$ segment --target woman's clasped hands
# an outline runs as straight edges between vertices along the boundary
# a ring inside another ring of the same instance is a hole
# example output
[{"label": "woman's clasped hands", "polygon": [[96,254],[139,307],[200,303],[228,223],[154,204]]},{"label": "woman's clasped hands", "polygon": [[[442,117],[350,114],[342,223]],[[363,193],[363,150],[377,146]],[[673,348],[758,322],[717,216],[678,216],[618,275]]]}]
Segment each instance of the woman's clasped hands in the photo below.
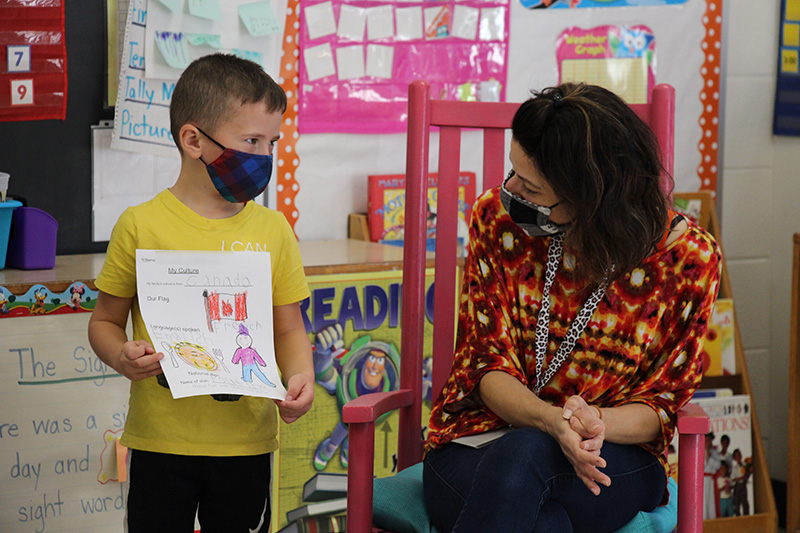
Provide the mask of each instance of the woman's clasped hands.
[{"label": "woman's clasped hands", "polygon": [[561,409],[561,423],[556,424],[554,435],[562,450],[575,469],[578,476],[590,491],[599,496],[600,490],[598,483],[609,487],[611,483],[610,478],[598,469],[606,467],[606,462],[601,456],[601,450],[605,436],[605,426],[599,407],[587,403],[582,397],[575,395],[570,397]]}]

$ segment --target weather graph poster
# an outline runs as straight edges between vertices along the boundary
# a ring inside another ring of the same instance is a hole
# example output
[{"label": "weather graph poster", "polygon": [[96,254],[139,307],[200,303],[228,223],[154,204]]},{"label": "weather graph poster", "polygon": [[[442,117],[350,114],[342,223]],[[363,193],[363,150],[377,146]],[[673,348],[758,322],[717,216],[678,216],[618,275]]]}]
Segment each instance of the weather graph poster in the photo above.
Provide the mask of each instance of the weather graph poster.
[{"label": "weather graph poster", "polygon": [[208,394],[230,394],[282,399],[286,396],[276,365],[273,340],[270,254],[266,252],[209,252],[154,250],[137,250],[137,286],[140,309],[149,335],[155,349],[164,353],[161,364],[174,398]]},{"label": "weather graph poster", "polygon": [[614,92],[624,98],[627,103],[638,104],[648,103],[652,89],[655,84],[655,38],[651,29],[645,25],[625,26],[606,25],[588,29],[573,27],[565,29],[557,39],[557,54],[560,77],[561,81],[581,81],[602,86]]}]

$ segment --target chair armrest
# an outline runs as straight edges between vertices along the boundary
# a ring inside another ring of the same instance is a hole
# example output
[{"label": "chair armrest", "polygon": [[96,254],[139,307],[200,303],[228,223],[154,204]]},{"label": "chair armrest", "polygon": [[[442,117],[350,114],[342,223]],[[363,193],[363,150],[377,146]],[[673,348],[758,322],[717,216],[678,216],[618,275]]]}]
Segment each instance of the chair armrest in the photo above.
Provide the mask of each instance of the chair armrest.
[{"label": "chair armrest", "polygon": [[702,533],[703,529],[702,509],[703,509],[705,445],[705,435],[710,429],[710,421],[704,410],[698,405],[690,403],[679,410],[677,426],[678,434],[678,523],[677,532],[682,533]]},{"label": "chair armrest", "polygon": [[403,407],[410,406],[413,402],[413,391],[409,389],[367,394],[354,399],[345,404],[342,411],[342,421],[348,425],[349,445],[347,523],[349,533],[370,533],[372,530],[375,423],[379,417],[388,412]]},{"label": "chair armrest", "polygon": [[677,428],[679,434],[699,434],[704,435],[710,431],[710,420],[704,410],[698,404],[688,403],[677,412]]},{"label": "chair armrest", "polygon": [[356,398],[346,403],[343,408],[342,415],[342,422],[349,424],[356,423],[375,422],[379,417],[388,412],[411,404],[413,400],[413,392],[409,389],[399,389],[401,390],[366,394]]}]

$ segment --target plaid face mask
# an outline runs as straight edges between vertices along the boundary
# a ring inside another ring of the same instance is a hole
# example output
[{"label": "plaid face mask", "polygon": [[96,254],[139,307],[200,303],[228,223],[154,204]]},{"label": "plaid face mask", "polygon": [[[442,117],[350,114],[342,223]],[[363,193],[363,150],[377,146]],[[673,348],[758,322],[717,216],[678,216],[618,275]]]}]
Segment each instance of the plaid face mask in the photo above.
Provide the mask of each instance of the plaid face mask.
[{"label": "plaid face mask", "polygon": [[273,159],[272,155],[263,155],[247,153],[224,147],[210,136],[198,128],[203,135],[223,149],[223,153],[211,163],[206,165],[208,173],[216,189],[225,200],[235,203],[239,202],[243,203],[253,199],[265,190],[271,178]]}]

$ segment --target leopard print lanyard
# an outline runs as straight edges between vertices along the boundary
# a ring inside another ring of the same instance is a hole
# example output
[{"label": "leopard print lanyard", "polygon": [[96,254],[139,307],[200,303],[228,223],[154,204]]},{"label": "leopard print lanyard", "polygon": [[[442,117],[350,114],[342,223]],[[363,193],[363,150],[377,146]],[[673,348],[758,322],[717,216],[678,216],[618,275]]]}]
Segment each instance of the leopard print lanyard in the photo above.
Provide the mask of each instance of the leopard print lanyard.
[{"label": "leopard print lanyard", "polygon": [[602,299],[608,283],[605,278],[590,296],[571,324],[566,336],[558,348],[554,357],[542,375],[549,334],[550,302],[549,298],[550,292],[563,252],[563,234],[558,234],[552,237],[548,250],[544,286],[541,307],[537,320],[535,344],[536,352],[536,377],[535,392],[537,396],[546,383],[547,384],[569,355],[579,337],[585,328],[590,318]]}]

